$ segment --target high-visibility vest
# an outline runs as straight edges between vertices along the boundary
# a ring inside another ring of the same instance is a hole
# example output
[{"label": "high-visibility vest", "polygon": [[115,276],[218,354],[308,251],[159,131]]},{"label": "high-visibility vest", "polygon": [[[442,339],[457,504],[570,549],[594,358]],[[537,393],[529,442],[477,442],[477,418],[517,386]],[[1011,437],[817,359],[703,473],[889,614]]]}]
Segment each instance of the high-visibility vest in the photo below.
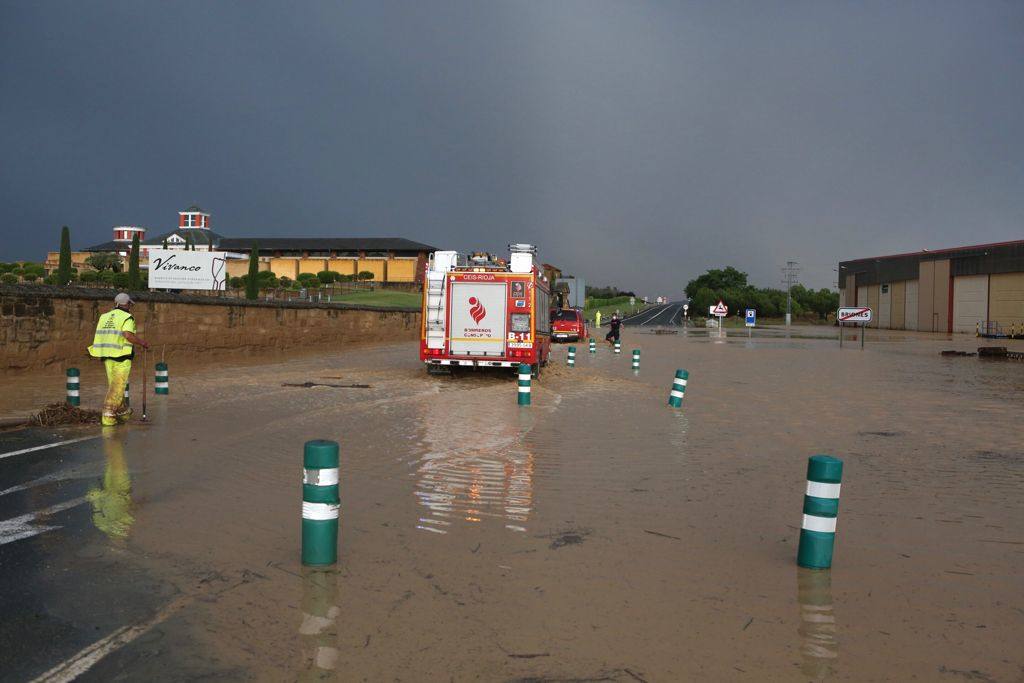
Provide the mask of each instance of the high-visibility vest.
[{"label": "high-visibility vest", "polygon": [[118,308],[114,309],[100,317],[95,333],[93,344],[87,349],[90,355],[97,358],[113,358],[131,355],[133,351],[133,346],[124,336],[123,331],[135,332],[134,318],[127,312]]}]

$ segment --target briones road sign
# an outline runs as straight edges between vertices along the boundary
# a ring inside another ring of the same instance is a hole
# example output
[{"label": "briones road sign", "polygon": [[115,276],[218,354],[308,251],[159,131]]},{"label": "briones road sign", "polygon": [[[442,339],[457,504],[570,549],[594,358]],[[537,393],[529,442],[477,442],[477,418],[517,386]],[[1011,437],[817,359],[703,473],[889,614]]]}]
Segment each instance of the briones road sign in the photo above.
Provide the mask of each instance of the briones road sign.
[{"label": "briones road sign", "polygon": [[872,319],[872,312],[870,308],[866,307],[847,307],[843,308],[839,308],[837,314],[837,319],[839,323],[869,323]]}]

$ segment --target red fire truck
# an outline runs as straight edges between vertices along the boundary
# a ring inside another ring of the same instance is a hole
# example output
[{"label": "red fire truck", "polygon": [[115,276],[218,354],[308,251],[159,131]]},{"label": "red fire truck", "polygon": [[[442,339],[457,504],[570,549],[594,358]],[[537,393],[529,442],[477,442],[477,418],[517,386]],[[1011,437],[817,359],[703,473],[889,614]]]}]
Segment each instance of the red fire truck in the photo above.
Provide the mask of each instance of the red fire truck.
[{"label": "red fire truck", "polygon": [[550,350],[549,308],[551,285],[536,261],[536,249],[532,245],[511,244],[508,262],[483,252],[464,256],[452,251],[438,251],[431,254],[426,267],[423,306],[420,357],[430,372],[450,370],[452,366],[516,368],[521,362],[531,365],[536,375],[547,362]]}]

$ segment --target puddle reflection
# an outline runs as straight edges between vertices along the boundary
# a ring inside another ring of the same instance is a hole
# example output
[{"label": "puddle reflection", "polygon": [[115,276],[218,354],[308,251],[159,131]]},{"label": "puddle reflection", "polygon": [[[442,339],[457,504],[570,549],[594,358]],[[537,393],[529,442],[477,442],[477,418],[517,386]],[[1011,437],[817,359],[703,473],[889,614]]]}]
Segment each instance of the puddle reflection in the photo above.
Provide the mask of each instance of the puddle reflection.
[{"label": "puddle reflection", "polygon": [[304,681],[311,681],[332,679],[337,668],[340,654],[337,644],[338,633],[337,620],[339,616],[337,574],[332,570],[307,567],[302,568],[302,597],[301,601],[302,619],[299,629],[302,654],[302,673],[297,680]]},{"label": "puddle reflection", "polygon": [[131,513],[132,502],[131,495],[131,480],[124,454],[125,429],[117,426],[102,427],[105,468],[102,483],[94,486],[87,492],[86,497],[93,507],[93,523],[97,529],[112,539],[126,539],[135,520]]},{"label": "puddle reflection", "polygon": [[[426,451],[418,461],[414,494],[428,512],[418,519],[416,529],[444,535],[457,523],[478,523],[487,518],[503,520],[505,528],[524,533],[531,512],[535,458],[523,438],[534,427],[532,411],[515,410],[515,404],[509,404],[507,410],[494,400],[477,400],[471,395],[467,402],[427,401],[420,409]],[[508,403],[506,391],[499,398]]]},{"label": "puddle reflection", "polygon": [[835,673],[835,666],[838,658],[837,629],[833,608],[830,571],[798,568],[798,599],[801,615],[801,622],[798,631],[802,638],[800,650],[802,657],[802,672],[815,680],[826,678]]}]

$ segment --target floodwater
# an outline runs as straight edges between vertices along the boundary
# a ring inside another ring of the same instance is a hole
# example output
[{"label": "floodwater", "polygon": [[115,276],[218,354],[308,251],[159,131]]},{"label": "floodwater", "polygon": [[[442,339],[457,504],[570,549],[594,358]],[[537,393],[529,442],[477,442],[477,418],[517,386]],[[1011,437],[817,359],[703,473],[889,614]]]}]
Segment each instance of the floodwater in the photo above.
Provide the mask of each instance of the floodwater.
[{"label": "floodwater", "polygon": [[[512,376],[494,372],[429,377],[417,361],[415,344],[384,345],[298,360],[172,373],[170,397],[150,397],[150,423],[130,426],[96,447],[99,466],[106,465],[116,520],[83,526],[81,543],[98,553],[110,551],[168,589],[150,631],[96,663],[89,677],[138,679],[504,681],[855,680],[1022,680],[1024,674],[1024,403],[1024,363],[939,357],[939,350],[979,346],[974,338],[936,340],[917,335],[869,336],[865,351],[827,339],[694,334],[656,335],[626,327],[620,356],[601,343],[595,355],[577,343],[577,366],[567,369],[563,345],[534,387],[532,406],[519,408]],[[298,547],[302,443],[317,437],[341,443],[341,537],[339,565],[323,571],[300,567]],[[807,457],[828,452],[846,462],[833,570],[801,570],[795,562]],[[675,368],[688,368],[691,378],[681,411],[666,406]],[[366,388],[283,387],[305,381],[371,385]],[[640,372],[630,370],[631,349],[642,349]]]}]

